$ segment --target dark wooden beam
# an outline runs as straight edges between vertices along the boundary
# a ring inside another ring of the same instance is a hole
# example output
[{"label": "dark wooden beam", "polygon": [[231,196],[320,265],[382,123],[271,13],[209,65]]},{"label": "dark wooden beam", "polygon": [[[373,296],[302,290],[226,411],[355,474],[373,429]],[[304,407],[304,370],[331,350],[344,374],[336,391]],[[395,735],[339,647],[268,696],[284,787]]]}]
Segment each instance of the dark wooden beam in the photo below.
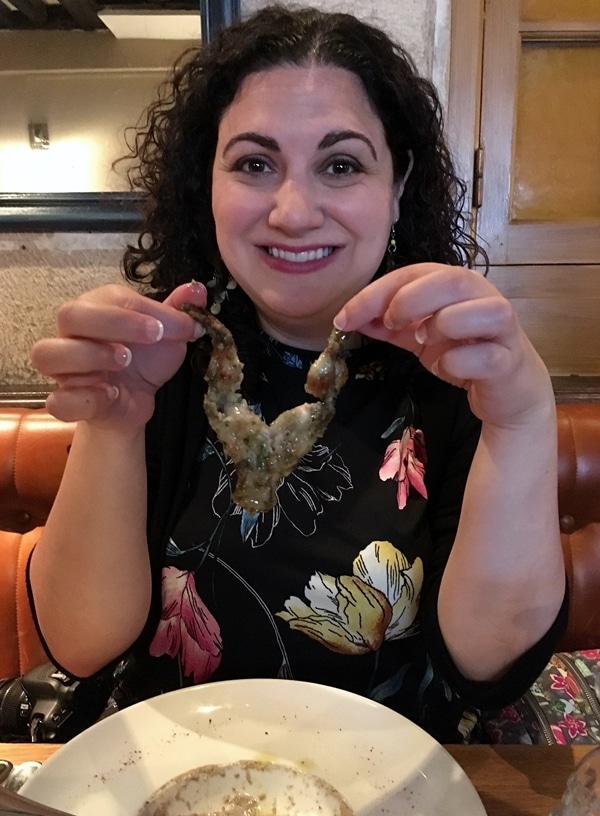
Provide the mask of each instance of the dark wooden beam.
[{"label": "dark wooden beam", "polygon": [[106,28],[97,15],[98,8],[94,0],[60,0],[62,7],[70,14],[78,28],[85,30],[92,30]]},{"label": "dark wooden beam", "polygon": [[11,0],[12,5],[25,17],[33,24],[41,24],[46,22],[48,16],[46,4],[41,0]]}]

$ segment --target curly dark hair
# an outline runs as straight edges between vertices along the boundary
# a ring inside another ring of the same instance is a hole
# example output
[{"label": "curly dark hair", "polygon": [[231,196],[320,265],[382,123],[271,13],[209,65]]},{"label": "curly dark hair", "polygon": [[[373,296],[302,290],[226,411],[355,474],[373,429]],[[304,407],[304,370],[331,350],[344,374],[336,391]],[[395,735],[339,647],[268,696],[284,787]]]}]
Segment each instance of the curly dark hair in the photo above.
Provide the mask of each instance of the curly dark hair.
[{"label": "curly dark hair", "polygon": [[[289,9],[274,4],[221,31],[213,42],[185,53],[176,64],[170,81],[162,87],[159,97],[148,109],[130,144],[133,169],[128,172],[131,185],[146,192],[145,221],[136,245],[127,247],[123,261],[126,278],[165,294],[190,279],[206,282],[226,272],[219,257],[211,204],[211,177],[220,120],[248,75],[278,66],[317,64],[344,68],[359,77],[375,111],[381,118],[397,179],[405,175],[411,150],[415,164],[403,190],[401,217],[395,226],[397,247],[393,260],[385,253],[378,275],[393,267],[423,261],[472,265],[480,249],[469,234],[461,213],[465,187],[455,174],[443,136],[441,106],[433,85],[418,74],[412,58],[382,31],[345,13],[329,13],[310,8]],[[230,297],[225,311],[238,311],[245,297],[238,289]]]}]

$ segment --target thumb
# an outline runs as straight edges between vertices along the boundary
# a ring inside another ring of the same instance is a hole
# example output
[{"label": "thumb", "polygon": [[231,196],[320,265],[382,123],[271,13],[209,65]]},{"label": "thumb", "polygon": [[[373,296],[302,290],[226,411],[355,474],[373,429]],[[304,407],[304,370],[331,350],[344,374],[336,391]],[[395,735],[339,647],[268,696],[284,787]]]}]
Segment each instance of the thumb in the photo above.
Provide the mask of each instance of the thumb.
[{"label": "thumb", "polygon": [[190,283],[183,284],[175,288],[166,299],[164,303],[179,310],[184,303],[188,303],[202,307],[206,307],[207,299],[207,292],[206,287],[202,283],[195,281],[188,282]]},{"label": "thumb", "polygon": [[[185,303],[205,308],[207,301],[207,291],[205,286],[201,282],[192,281],[192,282],[181,285],[174,289],[163,303],[179,311]],[[189,340],[196,340],[204,334],[204,327],[190,316],[186,315],[190,322],[190,335]]]}]

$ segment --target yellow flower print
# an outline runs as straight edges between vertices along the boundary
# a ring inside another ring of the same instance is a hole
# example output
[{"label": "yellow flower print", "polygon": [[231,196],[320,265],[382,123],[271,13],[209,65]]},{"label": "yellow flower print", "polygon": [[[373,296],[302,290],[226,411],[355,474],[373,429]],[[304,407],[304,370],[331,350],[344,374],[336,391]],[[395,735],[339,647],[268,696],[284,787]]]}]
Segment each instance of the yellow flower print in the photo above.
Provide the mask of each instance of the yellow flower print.
[{"label": "yellow flower print", "polygon": [[403,554],[387,541],[373,541],[360,553],[353,563],[353,575],[336,578],[316,571],[303,592],[308,604],[294,595],[285,602],[285,610],[276,614],[288,622],[291,628],[305,634],[335,652],[346,654],[358,655],[377,650],[385,640],[393,640],[413,634],[423,579],[423,567],[421,559],[417,557],[411,565]]},{"label": "yellow flower print", "polygon": [[404,554],[387,541],[374,541],[360,553],[353,563],[353,573],[370,585],[380,590],[387,598],[392,608],[392,617],[385,634],[385,640],[394,640],[413,633],[408,631],[413,627],[418,609],[421,590],[423,582],[423,564],[421,559],[417,557],[412,566]]}]

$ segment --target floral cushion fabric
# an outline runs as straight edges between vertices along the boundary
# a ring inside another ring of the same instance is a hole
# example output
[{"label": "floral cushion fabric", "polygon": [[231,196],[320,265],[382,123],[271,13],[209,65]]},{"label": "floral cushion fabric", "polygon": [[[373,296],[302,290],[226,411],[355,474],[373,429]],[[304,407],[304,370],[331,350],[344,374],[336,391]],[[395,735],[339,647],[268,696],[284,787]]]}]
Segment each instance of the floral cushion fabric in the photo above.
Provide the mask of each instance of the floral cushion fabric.
[{"label": "floral cushion fabric", "polygon": [[537,681],[521,699],[486,720],[486,731],[493,743],[550,744],[568,745],[573,744],[600,743],[600,649],[555,654]]}]

